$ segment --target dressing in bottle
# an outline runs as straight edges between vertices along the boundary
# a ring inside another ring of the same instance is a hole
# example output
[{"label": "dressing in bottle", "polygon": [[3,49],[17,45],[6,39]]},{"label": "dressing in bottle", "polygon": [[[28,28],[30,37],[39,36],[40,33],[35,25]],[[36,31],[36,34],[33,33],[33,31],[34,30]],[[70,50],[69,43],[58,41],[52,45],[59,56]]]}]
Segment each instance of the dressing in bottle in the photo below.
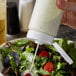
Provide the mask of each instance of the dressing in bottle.
[{"label": "dressing in bottle", "polygon": [[36,1],[33,13],[31,19],[29,26],[29,30],[27,34],[27,38],[33,39],[36,43],[43,44],[51,44],[53,41],[54,37],[56,37],[58,30],[61,20],[63,13],[63,11],[59,9],[56,5],[56,1],[58,0],[36,0]]}]

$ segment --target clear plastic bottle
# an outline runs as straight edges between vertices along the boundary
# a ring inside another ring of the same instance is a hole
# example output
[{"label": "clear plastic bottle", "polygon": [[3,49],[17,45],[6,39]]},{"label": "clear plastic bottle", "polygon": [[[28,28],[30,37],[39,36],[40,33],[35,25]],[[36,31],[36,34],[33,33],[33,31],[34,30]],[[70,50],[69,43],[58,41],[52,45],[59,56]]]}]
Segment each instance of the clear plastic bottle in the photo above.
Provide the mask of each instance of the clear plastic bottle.
[{"label": "clear plastic bottle", "polygon": [[56,1],[58,0],[36,0],[36,1],[33,13],[31,19],[29,26],[29,30],[27,34],[27,38],[29,38],[34,39],[36,43],[45,44],[51,44],[53,41],[54,37],[56,37],[58,30],[61,20],[63,12],[63,11],[59,9],[56,5]]}]

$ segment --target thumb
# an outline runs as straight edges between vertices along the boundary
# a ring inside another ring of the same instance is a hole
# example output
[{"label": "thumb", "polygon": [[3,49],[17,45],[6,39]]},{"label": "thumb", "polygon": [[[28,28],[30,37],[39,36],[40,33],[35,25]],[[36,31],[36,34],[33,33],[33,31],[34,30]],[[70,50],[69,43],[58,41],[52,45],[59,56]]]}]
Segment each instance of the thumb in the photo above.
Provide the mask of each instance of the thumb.
[{"label": "thumb", "polygon": [[70,2],[63,0],[57,0],[57,5],[60,9],[69,11],[76,12],[76,3]]}]

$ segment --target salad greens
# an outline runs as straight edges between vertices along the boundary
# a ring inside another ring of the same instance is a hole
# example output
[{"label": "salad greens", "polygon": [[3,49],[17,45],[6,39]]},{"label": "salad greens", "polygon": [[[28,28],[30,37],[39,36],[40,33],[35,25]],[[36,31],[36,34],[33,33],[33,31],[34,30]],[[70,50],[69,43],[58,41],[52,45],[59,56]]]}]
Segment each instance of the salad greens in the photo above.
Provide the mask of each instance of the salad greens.
[{"label": "salad greens", "polygon": [[17,40],[14,44],[19,47],[21,46],[26,45],[29,43],[29,40],[25,40],[21,39],[22,40]]},{"label": "salad greens", "polygon": [[[69,40],[67,39],[57,39],[59,40],[54,40],[54,42],[57,42],[69,55],[73,60],[75,62],[71,65],[70,65],[67,63],[65,61],[60,55],[54,47],[53,45],[44,45],[40,46],[45,48],[40,49],[42,48],[39,48],[37,56],[36,55],[34,66],[33,65],[32,72],[35,73],[36,73],[40,75],[44,75],[55,76],[70,76],[70,73],[73,68],[76,68],[76,54],[75,56],[76,52],[76,48],[74,46],[74,42],[69,42]],[[21,72],[19,73],[26,71],[28,69],[30,69],[34,55],[35,49],[36,44],[32,41],[24,39],[19,39],[21,40],[18,40],[14,42],[7,42],[9,43],[4,46],[0,48],[0,53],[2,56],[2,61],[4,68],[5,69],[10,67],[10,71],[11,69],[15,74],[17,70],[18,71]],[[52,62],[54,65],[54,70],[51,72],[49,72],[43,69],[44,65],[48,62]],[[42,56],[44,57],[39,57],[39,53],[42,51],[45,50],[49,53],[49,57],[46,57]],[[11,45],[8,45],[9,44]]]},{"label": "salad greens", "polygon": [[68,52],[74,62],[72,66],[74,68],[76,68],[76,48],[72,48],[71,47],[70,52]]}]

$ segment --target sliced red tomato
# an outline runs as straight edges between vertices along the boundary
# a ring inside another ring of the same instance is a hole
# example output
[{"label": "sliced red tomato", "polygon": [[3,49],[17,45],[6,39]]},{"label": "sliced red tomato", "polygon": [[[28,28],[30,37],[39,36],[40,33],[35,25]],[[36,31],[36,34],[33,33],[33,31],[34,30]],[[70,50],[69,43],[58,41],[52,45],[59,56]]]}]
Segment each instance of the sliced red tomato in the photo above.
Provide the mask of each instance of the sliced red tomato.
[{"label": "sliced red tomato", "polygon": [[[44,65],[43,69],[51,73],[54,69],[54,64],[52,62],[48,62]],[[51,76],[49,75],[42,75],[45,76]]]},{"label": "sliced red tomato", "polygon": [[45,51],[41,51],[38,56],[41,57],[49,57],[49,53],[48,52],[44,50]]},{"label": "sliced red tomato", "polygon": [[32,76],[30,75],[32,74],[28,73],[23,76]]}]

